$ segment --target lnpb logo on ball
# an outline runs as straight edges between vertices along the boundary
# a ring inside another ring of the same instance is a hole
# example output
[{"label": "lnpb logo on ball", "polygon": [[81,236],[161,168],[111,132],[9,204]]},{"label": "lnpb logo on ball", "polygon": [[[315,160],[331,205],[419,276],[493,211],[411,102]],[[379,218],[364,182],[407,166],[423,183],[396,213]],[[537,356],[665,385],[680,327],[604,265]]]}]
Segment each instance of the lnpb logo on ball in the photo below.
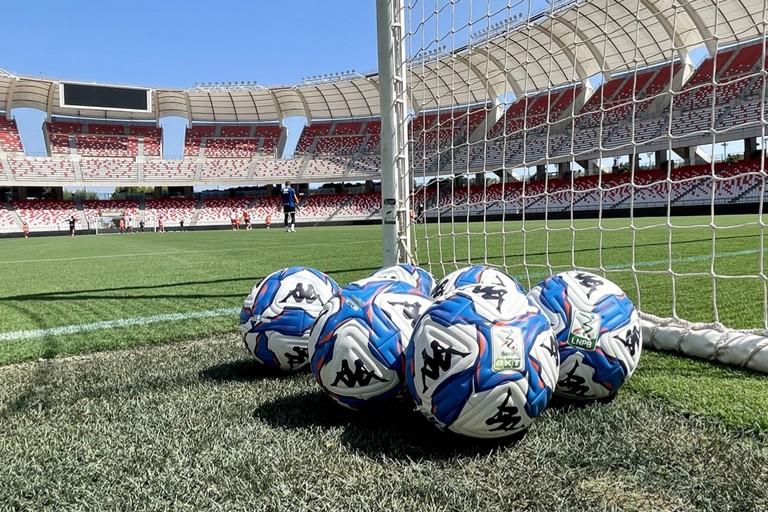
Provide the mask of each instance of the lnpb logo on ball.
[{"label": "lnpb logo on ball", "polygon": [[356,296],[352,295],[345,298],[345,302],[349,307],[355,311],[359,311],[361,309],[365,307],[365,303]]},{"label": "lnpb logo on ball", "polygon": [[497,372],[510,371],[520,371],[524,369],[524,343],[522,331],[519,327],[507,326],[498,326],[493,328],[491,333],[492,337],[491,343],[492,349],[492,354],[493,370]]},{"label": "lnpb logo on ball", "polygon": [[580,311],[576,310],[571,321],[571,328],[567,340],[567,344],[573,347],[589,351],[594,351],[596,347],[600,332],[600,316],[595,314]]}]

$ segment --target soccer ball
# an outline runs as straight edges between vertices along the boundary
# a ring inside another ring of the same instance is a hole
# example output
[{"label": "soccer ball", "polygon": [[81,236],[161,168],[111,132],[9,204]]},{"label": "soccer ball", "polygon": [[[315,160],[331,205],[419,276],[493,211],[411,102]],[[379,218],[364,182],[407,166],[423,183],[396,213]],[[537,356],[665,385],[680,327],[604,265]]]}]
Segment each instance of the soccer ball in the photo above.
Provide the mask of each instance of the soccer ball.
[{"label": "soccer ball", "polygon": [[632,303],[618,286],[606,278],[585,271],[568,271],[547,278],[530,290],[528,296],[548,318],[557,338],[561,361],[560,371],[555,393],[566,398],[582,400],[606,398],[615,393],[631,376],[638,364],[642,347],[639,317]]},{"label": "soccer ball", "polygon": [[309,332],[323,306],[340,289],[335,281],[324,273],[311,268],[299,267],[291,267],[274,272],[255,285],[245,300],[240,315],[240,331],[247,349],[261,364],[287,371],[296,371],[304,368],[308,365],[307,342]]},{"label": "soccer ball", "polygon": [[435,279],[429,272],[419,267],[410,264],[402,263],[380,269],[371,274],[371,276],[363,281],[372,280],[389,279],[401,281],[405,282],[417,288],[424,294],[430,296],[435,286]]},{"label": "soccer ball", "polygon": [[559,357],[553,332],[546,317],[516,287],[477,284],[461,287],[439,300],[425,312],[415,327],[406,355],[407,364],[406,377],[408,388],[419,410],[439,428],[474,438],[501,438],[524,431],[543,410],[552,396],[558,374]]},{"label": "soccer ball", "polygon": [[311,331],[308,345],[311,371],[319,385],[336,401],[343,406],[353,409],[360,409],[396,396],[403,392],[405,385],[405,350],[416,322],[424,311],[432,304],[432,299],[422,293],[416,288],[402,281],[380,280],[358,284],[352,282],[331,298],[324,307]]},{"label": "soccer ball", "polygon": [[436,299],[448,294],[454,290],[463,286],[474,284],[490,284],[505,287],[513,287],[525,295],[525,291],[521,284],[513,277],[506,273],[493,268],[480,265],[475,265],[462,268],[450,273],[438,282],[432,293],[432,297]]}]

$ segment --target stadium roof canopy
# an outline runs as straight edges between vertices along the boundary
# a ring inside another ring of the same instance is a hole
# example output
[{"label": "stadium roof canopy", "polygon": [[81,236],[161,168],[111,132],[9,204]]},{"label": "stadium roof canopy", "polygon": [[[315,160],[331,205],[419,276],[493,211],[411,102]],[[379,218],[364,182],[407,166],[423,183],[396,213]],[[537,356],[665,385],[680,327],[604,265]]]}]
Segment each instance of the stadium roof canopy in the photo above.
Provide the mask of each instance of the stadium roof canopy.
[{"label": "stadium roof canopy", "polygon": [[[689,51],[705,46],[711,55],[721,47],[762,37],[763,0],[587,0],[556,4],[556,8],[525,18],[510,21],[495,35],[443,53],[437,53],[429,59],[411,62],[408,82],[411,105],[416,111],[487,102],[512,93],[518,96],[584,80],[601,72],[608,76],[678,59],[687,62]],[[182,116],[193,122],[276,122],[292,116],[301,116],[311,120],[378,116],[380,112],[377,75],[361,76],[348,80],[307,85],[270,88],[246,88],[228,91],[176,90],[154,89],[152,112],[127,114],[123,111],[77,110],[60,106],[58,81],[18,77],[0,73],[0,107],[9,113],[12,108],[27,107],[43,110],[51,115],[116,119],[155,120],[167,116]]]}]

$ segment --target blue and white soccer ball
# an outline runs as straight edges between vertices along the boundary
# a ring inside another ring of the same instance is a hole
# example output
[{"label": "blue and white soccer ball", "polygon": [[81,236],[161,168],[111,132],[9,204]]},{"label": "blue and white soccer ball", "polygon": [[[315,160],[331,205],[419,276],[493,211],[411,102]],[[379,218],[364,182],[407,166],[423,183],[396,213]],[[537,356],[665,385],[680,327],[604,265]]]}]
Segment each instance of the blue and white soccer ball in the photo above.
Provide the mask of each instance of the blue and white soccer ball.
[{"label": "blue and white soccer ball", "polygon": [[402,281],[380,280],[360,284],[352,283],[343,288],[327,302],[310,334],[309,345],[310,368],[318,384],[340,405],[353,409],[360,409],[394,397],[402,393],[405,387],[405,351],[415,324],[421,315],[432,303],[432,299],[422,293],[416,288]]},{"label": "blue and white soccer ball", "polygon": [[310,330],[323,306],[340,289],[335,281],[324,273],[312,268],[300,267],[291,267],[274,272],[255,285],[245,300],[240,315],[239,328],[248,351],[262,364],[287,371],[297,371],[307,367],[308,362],[307,343]]},{"label": "blue and white soccer ball", "polygon": [[442,429],[473,438],[500,438],[523,432],[545,408],[553,393],[558,374],[559,359],[555,338],[547,319],[516,287],[476,284],[458,288],[426,310],[416,326],[406,353],[407,364],[406,377],[409,390],[419,410],[432,422]]},{"label": "blue and white soccer ball", "polygon": [[473,284],[483,284],[500,286],[505,287],[513,287],[525,295],[525,291],[522,286],[515,278],[504,272],[493,268],[481,265],[475,265],[462,268],[452,272],[447,275],[437,283],[432,293],[432,297],[436,299],[448,294],[458,288]]},{"label": "blue and white soccer ball", "polygon": [[529,297],[548,318],[557,338],[561,362],[559,376],[555,393],[566,398],[580,400],[599,399],[611,396],[631,377],[638,364],[642,347],[641,331],[638,314],[632,302],[616,284],[601,276],[583,271],[567,271],[547,278],[530,290]]},{"label": "blue and white soccer ball", "polygon": [[374,272],[367,278],[361,281],[385,279],[391,279],[405,282],[417,288],[425,295],[430,296],[435,286],[435,278],[426,270],[420,267],[405,263],[401,263],[393,266],[385,267]]}]

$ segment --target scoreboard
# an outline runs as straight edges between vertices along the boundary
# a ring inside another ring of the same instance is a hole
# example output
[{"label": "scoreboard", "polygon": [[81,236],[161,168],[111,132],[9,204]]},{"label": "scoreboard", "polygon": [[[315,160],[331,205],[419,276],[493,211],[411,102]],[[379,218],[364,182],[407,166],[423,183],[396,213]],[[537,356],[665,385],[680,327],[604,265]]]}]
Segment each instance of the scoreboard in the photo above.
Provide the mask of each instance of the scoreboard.
[{"label": "scoreboard", "polygon": [[60,107],[65,108],[107,110],[148,113],[152,113],[152,90],[147,88],[123,87],[65,82],[59,82],[59,89]]}]

